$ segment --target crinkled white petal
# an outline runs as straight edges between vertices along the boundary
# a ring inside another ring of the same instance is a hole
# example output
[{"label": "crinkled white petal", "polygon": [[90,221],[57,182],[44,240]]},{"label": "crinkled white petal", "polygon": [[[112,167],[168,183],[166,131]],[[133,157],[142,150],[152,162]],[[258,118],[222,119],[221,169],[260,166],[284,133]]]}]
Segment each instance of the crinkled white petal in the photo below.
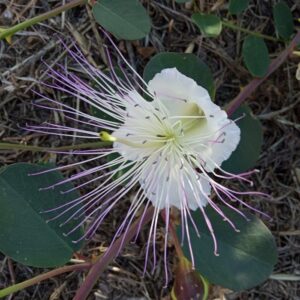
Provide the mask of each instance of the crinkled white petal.
[{"label": "crinkled white petal", "polygon": [[153,79],[149,81],[148,86],[150,92],[158,97],[169,111],[170,115],[180,115],[184,109],[184,106],[188,100],[188,102],[194,102],[204,111],[205,115],[213,114],[216,112],[220,111],[220,108],[212,102],[208,92],[206,89],[200,86],[192,79],[186,76],[181,73],[175,68],[169,68],[163,70],[159,73],[155,75]]},{"label": "crinkled white petal", "polygon": [[195,127],[195,129],[184,136],[183,141],[199,140],[199,137],[204,136],[211,135],[202,141],[200,139],[199,143],[195,143],[192,145],[192,149],[199,154],[205,168],[208,172],[213,170],[220,166],[223,162],[229,158],[232,153],[237,147],[239,143],[240,139],[240,129],[232,120],[228,119],[224,111],[220,111],[217,113],[215,113],[214,117],[202,127]]},{"label": "crinkled white petal", "polygon": [[221,166],[222,163],[228,159],[237,147],[240,141],[240,129],[235,123],[228,119],[224,119],[219,122],[219,127],[223,127],[224,136],[220,138],[223,142],[212,142],[210,146],[205,149],[202,153],[202,157],[206,164],[206,170],[209,171],[215,170],[216,166]]}]

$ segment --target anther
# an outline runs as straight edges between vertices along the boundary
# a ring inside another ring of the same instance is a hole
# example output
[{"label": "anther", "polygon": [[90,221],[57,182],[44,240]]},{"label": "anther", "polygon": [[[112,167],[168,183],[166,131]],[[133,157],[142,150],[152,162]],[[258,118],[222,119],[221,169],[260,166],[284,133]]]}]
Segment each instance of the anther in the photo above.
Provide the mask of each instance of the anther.
[{"label": "anther", "polygon": [[150,116],[146,116],[145,119],[150,119]]},{"label": "anther", "polygon": [[141,106],[139,104],[135,104],[134,107],[136,107]]},{"label": "anther", "polygon": [[148,141],[146,140],[145,140],[141,143],[144,144]]},{"label": "anther", "polygon": [[211,115],[208,116],[212,118],[215,116],[211,114]]}]

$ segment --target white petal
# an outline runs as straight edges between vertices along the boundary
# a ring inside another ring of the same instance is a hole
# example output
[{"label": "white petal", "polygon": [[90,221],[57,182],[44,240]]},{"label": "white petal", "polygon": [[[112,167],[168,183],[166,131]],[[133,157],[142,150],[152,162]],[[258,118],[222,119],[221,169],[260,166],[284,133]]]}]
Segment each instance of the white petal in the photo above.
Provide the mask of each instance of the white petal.
[{"label": "white petal", "polygon": [[[224,114],[216,114],[214,118],[214,124],[213,128],[220,129],[214,138],[209,139],[208,147],[201,152],[201,156],[206,163],[206,170],[208,171],[215,170],[216,166],[220,166],[223,162],[229,158],[232,153],[237,147],[240,141],[240,130],[238,126],[232,121],[227,118],[224,118]],[[219,140],[223,142],[213,142],[213,140],[217,138],[221,133],[225,133]]]},{"label": "white petal", "polygon": [[189,102],[194,102],[204,111],[205,115],[213,114],[221,109],[212,102],[208,92],[206,89],[200,86],[192,79],[186,76],[181,73],[175,68],[169,68],[163,70],[155,75],[153,79],[149,81],[148,86],[149,91],[157,96],[162,102],[166,107],[170,114],[171,115],[181,115],[185,105],[187,100]]}]

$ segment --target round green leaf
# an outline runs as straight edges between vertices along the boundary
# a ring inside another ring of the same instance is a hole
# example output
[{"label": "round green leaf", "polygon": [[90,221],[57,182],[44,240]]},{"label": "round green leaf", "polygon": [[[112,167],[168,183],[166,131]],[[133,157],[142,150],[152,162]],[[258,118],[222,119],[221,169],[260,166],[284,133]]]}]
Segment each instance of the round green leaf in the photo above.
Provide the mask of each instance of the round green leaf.
[{"label": "round green leaf", "polygon": [[40,188],[47,187],[64,179],[60,172],[54,171],[45,174],[33,176],[28,176],[28,174],[36,173],[49,169],[48,167],[22,163],[18,163],[1,169],[0,179],[0,251],[6,255],[23,264],[38,267],[53,267],[62,265],[69,261],[75,251],[81,248],[83,242],[75,243],[71,242],[80,238],[83,233],[81,228],[75,231],[67,237],[63,235],[76,226],[81,219],[72,221],[61,227],[59,225],[67,219],[74,211],[74,209],[64,215],[57,220],[47,222],[50,218],[55,216],[59,212],[41,213],[41,212],[58,206],[79,197],[78,192],[71,192],[63,195],[59,192],[72,188],[72,184],[64,184],[54,189],[39,191]]},{"label": "round green leaf", "polygon": [[270,64],[270,60],[269,56],[268,49],[263,39],[255,36],[247,36],[244,41],[242,49],[242,55],[245,63],[248,69],[253,76],[262,77],[267,73]]},{"label": "round green leaf", "polygon": [[[245,213],[250,220],[248,221],[238,214],[229,208],[220,206],[225,215],[233,222],[240,232],[234,231],[228,222],[224,222],[222,217],[210,207],[205,208],[206,213],[212,224],[217,241],[219,256],[215,256],[213,242],[210,232],[200,211],[198,210],[192,213],[193,218],[200,232],[200,237],[198,237],[193,226],[189,224],[190,239],[192,246],[196,269],[211,283],[217,284],[235,291],[239,291],[253,287],[265,281],[270,275],[277,260],[277,254],[275,242],[271,233],[261,220],[249,213]],[[186,237],[183,248],[185,255],[190,259],[190,253]],[[180,237],[181,228],[178,228],[177,232]]]},{"label": "round green leaf", "polygon": [[293,33],[294,29],[293,17],[290,9],[287,4],[283,1],[281,1],[273,7],[273,13],[275,24],[276,29],[279,35],[280,36],[285,39],[289,39]]},{"label": "round green leaf", "polygon": [[238,120],[236,124],[238,125],[241,131],[241,139],[239,144],[236,150],[232,154],[229,159],[222,164],[222,168],[227,171],[233,173],[240,173],[248,170],[254,167],[257,160],[258,160],[261,150],[263,140],[263,136],[262,127],[260,121],[252,115],[252,113],[249,107],[245,105],[240,106],[230,118],[234,120],[242,116],[244,116],[242,119]]},{"label": "round green leaf", "polygon": [[140,4],[138,0],[101,0],[96,3],[93,7],[93,13],[95,18],[97,22],[107,30],[120,39],[130,40],[134,40],[142,38],[146,36],[150,31],[151,26],[151,22],[149,17],[144,7]]},{"label": "round green leaf", "polygon": [[204,35],[208,37],[218,37],[222,30],[222,23],[219,17],[215,15],[211,15],[207,14],[208,15],[197,13],[196,13],[192,15],[192,19],[199,28]]},{"label": "round green leaf", "polygon": [[230,0],[229,3],[229,10],[230,14],[235,15],[237,15],[244,11],[248,6],[249,2],[249,0]]},{"label": "round green leaf", "polygon": [[197,84],[207,89],[212,99],[214,99],[215,91],[215,87],[213,77],[211,72],[208,66],[201,60],[193,54],[174,53],[170,52],[164,52],[156,55],[149,61],[144,70],[144,74],[143,76],[146,82],[152,79],[154,75],[166,68],[176,67],[178,71],[187,76],[195,80]]}]

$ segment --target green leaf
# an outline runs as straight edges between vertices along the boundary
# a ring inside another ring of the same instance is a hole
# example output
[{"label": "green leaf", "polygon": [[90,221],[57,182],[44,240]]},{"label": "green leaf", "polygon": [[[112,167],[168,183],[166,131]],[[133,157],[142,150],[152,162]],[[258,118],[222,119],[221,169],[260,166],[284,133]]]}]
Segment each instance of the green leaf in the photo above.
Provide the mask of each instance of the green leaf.
[{"label": "green leaf", "polygon": [[[248,213],[244,214],[251,220],[248,221],[238,214],[229,208],[220,206],[225,215],[233,222],[240,232],[235,232],[228,222],[224,222],[222,217],[210,207],[205,208],[206,213],[212,224],[217,241],[219,256],[215,256],[213,242],[210,232],[199,209],[191,214],[200,232],[200,239],[197,235],[193,226],[189,224],[190,237],[195,261],[195,267],[209,282],[220,285],[235,291],[251,288],[265,281],[270,275],[277,260],[277,254],[275,242],[271,233],[261,220],[255,216]],[[186,237],[183,248],[184,254],[190,258],[190,254]],[[177,232],[180,237],[181,234],[181,228],[178,228]]]},{"label": "green leaf", "polygon": [[246,9],[247,9],[249,2],[249,0],[230,0],[229,3],[229,10],[230,14],[237,15],[241,13]]},{"label": "green leaf", "polygon": [[209,91],[210,96],[214,99],[215,93],[215,87],[213,77],[211,72],[208,66],[200,59],[193,54],[174,53],[170,52],[164,52],[156,55],[149,61],[144,70],[144,80],[147,82],[152,79],[154,75],[166,68],[170,68],[175,67],[183,74],[195,80],[197,84],[205,88]]},{"label": "green leaf", "polygon": [[[83,233],[81,227],[66,238],[63,234],[69,231],[77,225],[81,220],[72,221],[61,227],[58,226],[73,213],[74,209],[64,215],[57,220],[46,222],[53,217],[59,212],[43,213],[40,212],[56,207],[79,197],[78,192],[72,192],[62,195],[60,192],[74,187],[69,183],[61,185],[54,189],[39,191],[40,188],[47,187],[64,179],[60,172],[54,171],[45,174],[33,176],[28,176],[28,174],[36,173],[49,169],[48,167],[22,163],[18,163],[1,169],[0,178],[0,251],[6,255],[23,264],[38,267],[52,267],[63,265],[71,259],[73,253],[81,248],[83,242],[75,243],[71,242],[80,238]],[[81,208],[78,205],[76,209]]]},{"label": "green leaf", "polygon": [[222,30],[222,23],[219,17],[215,15],[211,15],[207,14],[207,15],[196,13],[192,15],[192,19],[199,28],[204,35],[208,37],[215,37],[219,36]]},{"label": "green leaf", "polygon": [[241,139],[239,144],[236,150],[232,154],[229,159],[222,164],[222,168],[227,171],[233,173],[240,173],[248,170],[254,167],[257,160],[258,160],[261,150],[263,140],[263,136],[262,127],[260,121],[252,115],[252,113],[249,107],[245,105],[240,106],[231,117],[233,120],[238,118],[244,116],[242,119],[238,120],[236,124],[238,125],[241,131]]},{"label": "green leaf", "polygon": [[93,5],[93,13],[96,20],[99,24],[118,38],[128,40],[133,40],[140,39],[146,36],[150,31],[151,26],[151,22],[149,17],[144,7],[140,4],[138,0],[102,0]]},{"label": "green leaf", "polygon": [[254,36],[247,36],[244,41],[242,49],[242,55],[245,63],[248,69],[253,76],[262,77],[267,73],[270,64],[270,60],[268,50],[264,40],[258,37]]},{"label": "green leaf", "polygon": [[287,40],[290,38],[293,33],[294,29],[293,17],[290,9],[287,4],[283,1],[281,1],[273,7],[273,14],[275,23],[275,27],[280,37]]}]

